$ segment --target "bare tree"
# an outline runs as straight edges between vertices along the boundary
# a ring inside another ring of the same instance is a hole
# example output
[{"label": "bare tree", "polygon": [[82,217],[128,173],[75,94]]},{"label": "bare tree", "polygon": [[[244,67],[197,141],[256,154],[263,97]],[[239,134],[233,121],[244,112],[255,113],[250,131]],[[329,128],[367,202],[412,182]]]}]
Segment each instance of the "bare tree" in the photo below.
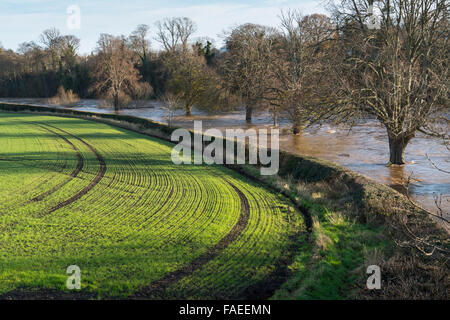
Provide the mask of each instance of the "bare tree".
[{"label": "bare tree", "polygon": [[196,31],[196,26],[194,22],[188,18],[184,17],[178,17],[176,18],[167,18],[162,21],[156,22],[157,31],[157,35],[156,40],[163,45],[164,49],[168,52],[173,52],[179,49],[186,50],[188,49],[188,43],[189,39]]},{"label": "bare tree", "polygon": [[45,54],[42,48],[38,44],[33,41],[25,42],[20,44],[18,49],[18,53],[19,53],[24,57],[23,61],[23,65],[24,71],[29,72],[38,72],[42,70],[45,70],[46,66],[44,60]]},{"label": "bare tree", "polygon": [[96,81],[92,90],[103,93],[112,98],[116,112],[120,106],[120,98],[124,96],[128,96],[143,84],[139,82],[140,78],[138,71],[135,67],[134,53],[127,46],[124,37],[115,37],[110,35],[102,34],[98,42],[96,62],[93,73],[93,76]]},{"label": "bare tree", "polygon": [[40,41],[48,48],[55,47],[59,38],[60,38],[61,34],[59,30],[55,28],[51,28],[43,31],[40,37]]},{"label": "bare tree", "polygon": [[[72,35],[62,35],[59,30],[55,28],[44,30],[40,37],[40,41],[44,46],[44,50],[49,55],[50,65],[52,70],[57,70],[58,67],[60,71],[64,69],[70,73],[76,62],[77,54],[80,44],[80,39]],[[30,48],[36,45],[33,43],[29,43],[19,49],[29,51]]]},{"label": "bare tree", "polygon": [[215,80],[213,70],[207,66],[204,56],[199,56],[197,52],[192,50],[185,51],[181,51],[170,55],[165,58],[165,63],[169,71],[168,89],[170,93],[177,96],[183,103],[187,116],[191,116],[194,105],[201,106],[207,105],[207,95],[213,85]]},{"label": "bare tree", "polygon": [[178,95],[170,93],[171,92],[167,92],[161,96],[160,99],[165,105],[167,109],[168,123],[168,125],[171,129],[172,125],[172,121],[173,115],[175,111],[182,108],[182,105],[180,97]]},{"label": "bare tree", "polygon": [[150,50],[150,41],[148,40],[149,26],[144,24],[141,24],[133,31],[129,38],[130,46],[137,54],[140,59],[142,64],[146,64]]},{"label": "bare tree", "polygon": [[[137,67],[141,75],[143,80],[150,83],[152,80],[151,76],[153,67],[152,66],[152,53],[150,49],[151,43],[149,39],[149,26],[144,24],[140,24],[131,34],[128,38],[128,42],[129,46],[133,51],[138,58]],[[153,92],[153,88],[151,91]]]},{"label": "bare tree", "polygon": [[[327,108],[322,116],[345,121],[369,116],[375,118],[385,126],[388,133],[391,164],[404,164],[404,150],[417,131],[426,127],[429,123],[449,110],[448,94],[449,82],[449,65],[448,61],[449,51],[449,2],[444,0],[381,0],[376,2],[367,0],[342,0],[339,5],[333,5],[334,16],[339,28],[338,44],[334,61],[329,62],[335,67],[337,83],[336,99],[332,107]],[[379,9],[380,24],[379,28],[373,28],[368,22],[373,4]]]},{"label": "bare tree", "polygon": [[49,52],[50,56],[50,64],[53,70],[55,70],[57,66],[59,57],[58,56],[59,43],[61,38],[61,34],[59,30],[55,28],[51,28],[51,29],[44,30],[40,37],[40,41],[44,46],[45,49]]},{"label": "bare tree", "polygon": [[277,43],[275,57],[271,60],[270,68],[272,76],[269,84],[268,99],[273,108],[274,122],[276,126],[276,112],[280,110],[286,111],[292,123],[294,135],[299,133],[304,121],[304,114],[307,105],[313,105],[323,98],[322,89],[330,79],[323,81],[324,76],[323,53],[326,49],[323,39],[328,39],[330,35],[331,25],[330,19],[323,15],[302,16],[299,11],[291,10],[281,14],[281,34]]},{"label": "bare tree", "polygon": [[76,63],[77,56],[77,52],[79,48],[80,44],[80,39],[72,35],[64,35],[66,36],[61,36],[58,42],[58,50],[60,59],[60,63],[70,72],[74,67]]},{"label": "bare tree", "polygon": [[331,19],[327,16],[323,14],[313,14],[302,17],[297,10],[296,14],[294,10],[290,15],[294,14],[300,23],[298,23],[301,27],[304,40],[308,43],[315,44],[313,45],[319,44],[329,39],[332,34],[333,29]]},{"label": "bare tree", "polygon": [[224,79],[231,91],[240,96],[246,107],[246,121],[250,123],[252,119],[252,114],[255,107],[262,105],[266,102],[265,98],[268,87],[267,83],[268,79],[269,71],[273,49],[277,38],[275,29],[253,24],[245,24],[236,28],[227,36],[226,41],[227,52],[225,54],[222,71]]}]

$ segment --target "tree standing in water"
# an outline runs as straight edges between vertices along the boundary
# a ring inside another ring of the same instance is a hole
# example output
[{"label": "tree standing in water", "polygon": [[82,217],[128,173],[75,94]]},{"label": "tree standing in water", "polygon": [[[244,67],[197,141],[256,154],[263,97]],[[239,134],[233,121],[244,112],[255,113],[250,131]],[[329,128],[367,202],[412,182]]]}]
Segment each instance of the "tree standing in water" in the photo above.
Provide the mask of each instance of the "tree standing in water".
[{"label": "tree standing in water", "polygon": [[135,67],[135,56],[133,51],[128,47],[125,39],[121,37],[115,37],[110,35],[102,34],[98,42],[96,62],[93,73],[93,77],[96,81],[93,87],[95,91],[103,93],[112,98],[114,109],[118,112],[121,102],[121,98],[126,97],[143,84],[139,83],[140,77],[138,70]]},{"label": "tree standing in water", "polygon": [[225,82],[230,90],[240,97],[245,104],[246,110],[246,120],[249,124],[252,119],[252,113],[257,106],[264,103],[268,88],[269,74],[273,49],[276,42],[275,30],[271,28],[259,25],[249,24],[244,24],[232,30],[226,39],[226,43],[227,51],[224,56],[224,60],[222,66],[222,72]]},{"label": "tree standing in water", "polygon": [[305,113],[307,106],[312,106],[323,100],[324,96],[321,91],[329,85],[329,78],[324,80],[325,67],[323,57],[327,49],[327,43],[323,42],[330,37],[331,22],[328,17],[318,14],[303,16],[296,10],[290,10],[281,13],[281,32],[277,38],[275,49],[270,65],[270,72],[271,78],[268,84],[267,99],[274,108],[274,125],[276,125],[276,112],[280,110],[285,111],[292,123],[292,130],[294,134],[299,134],[306,118]]},{"label": "tree standing in water", "polygon": [[[405,148],[418,131],[424,131],[430,123],[449,111],[448,91],[449,71],[448,57],[449,53],[449,3],[445,0],[381,0],[376,2],[368,0],[341,0],[338,6],[333,4],[334,17],[339,31],[334,59],[329,62],[334,68],[336,83],[335,102],[320,112],[322,117],[332,117],[346,120],[364,117],[368,115],[376,119],[385,126],[389,138],[390,159],[389,164],[405,164],[404,155]],[[374,5],[379,12],[375,13],[379,23],[373,23]]]}]

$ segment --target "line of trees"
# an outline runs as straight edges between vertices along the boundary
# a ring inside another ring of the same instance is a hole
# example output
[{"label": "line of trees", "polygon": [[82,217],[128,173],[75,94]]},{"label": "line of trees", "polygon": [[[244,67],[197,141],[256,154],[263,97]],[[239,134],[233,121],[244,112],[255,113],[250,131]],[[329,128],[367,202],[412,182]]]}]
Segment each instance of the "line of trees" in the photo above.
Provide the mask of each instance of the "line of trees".
[{"label": "line of trees", "polygon": [[0,96],[5,97],[51,97],[61,85],[79,93],[83,96],[86,96],[89,83],[89,61],[84,57],[77,56],[77,51],[79,47],[80,40],[71,35],[61,35],[59,31],[55,29],[49,29],[44,31],[40,37],[39,43],[32,41],[21,44],[16,52],[0,48]]},{"label": "line of trees", "polygon": [[[280,28],[251,24],[237,26],[225,34],[225,48],[217,50],[208,39],[194,43],[192,38],[196,31],[196,24],[186,17],[165,19],[155,24],[156,41],[163,47],[160,51],[151,50],[148,25],[140,25],[129,37],[101,35],[96,50],[89,56],[78,56],[79,39],[70,35],[62,35],[55,28],[44,31],[38,43],[32,42],[22,44],[16,52],[0,49],[0,96],[31,97],[51,97],[61,85],[82,97],[101,97],[109,99],[116,109],[133,99],[141,99],[170,97],[171,105],[184,109],[187,115],[191,115],[193,107],[222,110],[239,106],[246,108],[246,120],[251,123],[253,113],[258,110],[270,110],[275,127],[280,115],[289,117],[294,135],[307,125],[327,121],[352,124],[368,117],[378,120],[387,130],[390,149],[390,164],[404,164],[404,149],[418,131],[426,132],[432,122],[440,119],[448,122],[449,52],[449,2],[444,0],[340,0],[329,2],[331,16],[316,14],[303,16],[296,9],[280,13]],[[380,21],[378,28],[372,28],[370,23],[375,6]]]}]

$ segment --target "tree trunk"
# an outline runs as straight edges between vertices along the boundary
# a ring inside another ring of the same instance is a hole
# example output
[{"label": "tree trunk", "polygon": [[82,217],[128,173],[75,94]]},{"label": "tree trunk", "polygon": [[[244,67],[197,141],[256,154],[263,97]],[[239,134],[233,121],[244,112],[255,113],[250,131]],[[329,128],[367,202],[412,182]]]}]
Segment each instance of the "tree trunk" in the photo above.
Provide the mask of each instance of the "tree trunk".
[{"label": "tree trunk", "polygon": [[114,107],[115,111],[119,111],[119,94],[114,94]]},{"label": "tree trunk", "polygon": [[251,123],[252,122],[252,118],[253,106],[246,106],[246,121],[247,123]]},{"label": "tree trunk", "polygon": [[393,137],[389,136],[390,161],[391,164],[402,165],[405,163],[404,158],[404,152],[408,143],[410,139],[407,138],[403,136],[397,137]]},{"label": "tree trunk", "polygon": [[273,117],[273,118],[274,124],[273,122],[275,129],[278,125],[278,116],[277,112],[274,112]]},{"label": "tree trunk", "polygon": [[192,108],[194,108],[190,105],[186,105],[185,108],[186,112],[186,116],[190,117],[191,115],[192,117]]},{"label": "tree trunk", "polygon": [[301,121],[297,120],[295,120],[294,119],[293,124],[292,130],[294,135],[299,134],[301,131]]}]

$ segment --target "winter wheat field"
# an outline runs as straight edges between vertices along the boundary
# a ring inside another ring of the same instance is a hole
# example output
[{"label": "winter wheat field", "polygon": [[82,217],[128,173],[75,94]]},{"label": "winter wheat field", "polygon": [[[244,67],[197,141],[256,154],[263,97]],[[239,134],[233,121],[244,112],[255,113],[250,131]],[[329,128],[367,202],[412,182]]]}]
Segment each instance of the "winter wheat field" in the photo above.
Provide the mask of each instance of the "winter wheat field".
[{"label": "winter wheat field", "polygon": [[0,113],[0,213],[0,266],[0,293],[20,294],[20,288],[40,288],[34,296],[45,295],[43,289],[67,291],[65,269],[70,265],[83,266],[83,295],[95,297],[119,297],[142,296],[158,298],[236,298],[253,294],[247,289],[256,285],[276,269],[276,262],[282,259],[291,243],[292,235],[304,226],[301,215],[290,207],[286,200],[277,195],[222,166],[210,166],[174,165],[170,159],[171,145],[167,142],[103,124],[83,120],[43,116]]}]

